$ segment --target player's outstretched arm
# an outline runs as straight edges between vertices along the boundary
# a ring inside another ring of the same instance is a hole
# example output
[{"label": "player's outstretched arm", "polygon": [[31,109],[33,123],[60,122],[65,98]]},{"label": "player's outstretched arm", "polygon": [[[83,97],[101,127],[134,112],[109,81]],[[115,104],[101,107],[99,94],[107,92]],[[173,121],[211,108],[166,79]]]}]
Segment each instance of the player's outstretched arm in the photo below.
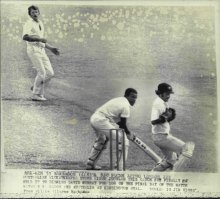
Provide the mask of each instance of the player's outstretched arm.
[{"label": "player's outstretched arm", "polygon": [[158,119],[154,120],[151,121],[151,124],[154,125],[161,124],[165,122],[166,121],[165,117],[161,116],[163,117],[160,116]]},{"label": "player's outstretched arm", "polygon": [[37,35],[30,35],[26,34],[23,36],[23,40],[25,41],[32,42],[40,42],[45,43],[48,41],[44,38],[41,38]]},{"label": "player's outstretched arm", "polygon": [[127,127],[126,122],[127,124],[127,119],[125,118],[119,118],[121,119],[120,122],[118,122],[119,127],[122,129],[124,129],[125,133],[128,135],[130,135],[131,134]]}]

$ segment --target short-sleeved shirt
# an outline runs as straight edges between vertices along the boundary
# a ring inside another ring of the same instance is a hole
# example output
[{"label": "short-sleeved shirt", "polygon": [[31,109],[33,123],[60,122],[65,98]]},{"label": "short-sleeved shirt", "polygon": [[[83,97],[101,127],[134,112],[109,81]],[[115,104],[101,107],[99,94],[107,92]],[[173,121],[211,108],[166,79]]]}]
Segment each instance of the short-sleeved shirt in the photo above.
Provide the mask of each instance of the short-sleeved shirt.
[{"label": "short-sleeved shirt", "polygon": [[106,117],[112,121],[116,122],[115,123],[119,122],[121,117],[123,118],[127,118],[130,117],[130,105],[127,99],[128,98],[122,97],[117,97],[119,98],[115,98],[107,102],[95,111],[95,113],[101,113]]},{"label": "short-sleeved shirt", "polygon": [[[153,103],[151,115],[151,121],[159,119],[160,115],[164,113],[169,106],[168,107],[168,103],[164,102],[160,97],[157,97]],[[167,122],[160,124],[152,125],[152,133],[155,134],[161,133],[162,134],[169,134],[170,132],[170,126],[169,122],[165,121]]]},{"label": "short-sleeved shirt", "polygon": [[[40,37],[41,39],[44,35],[44,28],[43,24],[40,20],[37,22],[35,21],[31,18],[24,24],[23,29],[23,33],[22,37],[27,34],[28,35],[36,35]],[[30,47],[31,46],[44,48],[45,46],[45,44],[41,42],[28,42],[27,40],[26,44],[27,42],[27,47]]]}]

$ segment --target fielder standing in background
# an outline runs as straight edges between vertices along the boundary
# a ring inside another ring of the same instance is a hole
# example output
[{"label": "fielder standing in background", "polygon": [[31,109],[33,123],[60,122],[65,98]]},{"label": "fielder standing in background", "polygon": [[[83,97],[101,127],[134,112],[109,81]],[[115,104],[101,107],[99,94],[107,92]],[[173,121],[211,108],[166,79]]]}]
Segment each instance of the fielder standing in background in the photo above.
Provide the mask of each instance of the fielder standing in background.
[{"label": "fielder standing in background", "polygon": [[45,83],[49,81],[54,75],[54,72],[49,59],[45,51],[45,48],[49,49],[50,51],[56,55],[60,54],[58,49],[54,47],[47,43],[47,41],[44,37],[44,28],[43,24],[39,19],[40,12],[38,7],[33,5],[28,8],[28,13],[30,17],[30,18],[25,24],[23,28],[23,40],[26,41],[27,45],[27,53],[29,57],[32,62],[33,66],[37,71],[37,75],[35,79],[33,87],[31,87],[33,94],[32,100],[37,101],[44,101],[48,100],[44,97],[44,89]]},{"label": "fielder standing in background", "polygon": [[159,147],[162,152],[164,156],[163,160],[154,167],[153,171],[161,171],[170,170],[177,171],[181,170],[181,166],[182,166],[188,162],[193,153],[194,147],[194,142],[188,142],[186,143],[170,134],[170,122],[175,119],[176,114],[174,109],[169,108],[168,101],[170,97],[170,94],[174,94],[172,87],[166,83],[162,83],[158,85],[158,90],[155,91],[158,96],[153,103],[151,115],[152,133],[152,137],[155,144]]},{"label": "fielder standing in background", "polygon": [[[131,134],[127,127],[126,122],[130,115],[130,106],[133,106],[135,104],[137,97],[137,92],[134,88],[129,88],[125,90],[124,97],[115,98],[107,102],[95,111],[95,113],[90,117],[90,122],[95,132],[97,138],[94,144],[87,162],[86,170],[99,170],[102,168],[96,165],[96,164],[102,153],[104,149],[106,149],[109,138],[110,129],[119,129],[119,128],[124,129],[127,136],[125,136],[125,160],[127,160],[129,141],[127,137]],[[119,170],[123,169],[122,149],[122,145],[123,144],[119,143]],[[114,141],[116,138],[116,131],[113,131],[112,137]],[[122,140],[122,132],[119,130],[119,141]]]}]

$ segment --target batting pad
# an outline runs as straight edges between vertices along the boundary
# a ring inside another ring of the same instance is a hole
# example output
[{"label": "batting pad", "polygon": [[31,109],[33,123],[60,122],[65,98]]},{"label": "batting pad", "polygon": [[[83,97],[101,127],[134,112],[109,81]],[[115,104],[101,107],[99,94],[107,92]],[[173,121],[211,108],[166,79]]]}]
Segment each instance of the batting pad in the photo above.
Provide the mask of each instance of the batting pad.
[{"label": "batting pad", "polygon": [[184,147],[182,153],[179,157],[178,161],[174,164],[173,171],[180,171],[185,168],[187,167],[190,162],[191,158],[192,157],[195,146],[196,145],[192,142],[187,142]]}]

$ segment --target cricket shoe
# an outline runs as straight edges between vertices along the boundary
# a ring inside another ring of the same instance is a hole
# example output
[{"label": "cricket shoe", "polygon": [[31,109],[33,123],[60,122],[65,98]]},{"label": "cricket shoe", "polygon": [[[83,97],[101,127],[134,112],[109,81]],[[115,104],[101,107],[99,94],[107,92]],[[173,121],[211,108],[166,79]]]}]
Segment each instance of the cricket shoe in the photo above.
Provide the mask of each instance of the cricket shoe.
[{"label": "cricket shoe", "polygon": [[86,166],[86,170],[101,170],[101,167],[100,166],[87,164]]},{"label": "cricket shoe", "polygon": [[35,94],[34,94],[32,98],[32,101],[47,101],[47,100],[43,95]]},{"label": "cricket shoe", "polygon": [[44,95],[40,95],[40,97],[44,100],[42,101],[47,101],[47,98],[44,97]]},{"label": "cricket shoe", "polygon": [[173,165],[167,162],[165,163],[160,163],[155,166],[152,171],[167,171],[165,170],[169,171],[173,169]]}]

